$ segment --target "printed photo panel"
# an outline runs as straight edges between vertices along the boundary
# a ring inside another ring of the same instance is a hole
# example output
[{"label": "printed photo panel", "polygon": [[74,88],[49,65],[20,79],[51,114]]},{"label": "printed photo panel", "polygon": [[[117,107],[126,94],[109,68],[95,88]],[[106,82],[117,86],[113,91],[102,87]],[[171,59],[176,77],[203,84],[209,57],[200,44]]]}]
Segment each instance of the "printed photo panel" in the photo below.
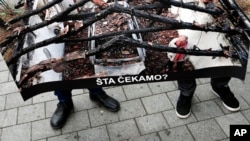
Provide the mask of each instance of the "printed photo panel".
[{"label": "printed photo panel", "polygon": [[164,0],[148,2],[139,0],[111,2],[107,1],[94,1],[94,3],[88,0],[77,1],[69,0],[47,0],[42,1],[36,0],[26,1],[23,3],[17,3],[16,8],[21,9],[22,13],[16,14],[7,20],[5,17],[1,17],[1,31],[7,35],[1,38],[0,48],[3,57],[6,62],[13,77],[25,101],[26,100],[43,92],[61,89],[73,89],[93,87],[101,87],[145,83],[150,83],[162,81],[172,81],[182,79],[207,78],[214,77],[234,77],[244,80],[248,63],[250,24],[249,17],[244,13],[239,5],[233,0],[221,0],[218,2],[209,2],[186,0],[182,2],[173,0]]}]

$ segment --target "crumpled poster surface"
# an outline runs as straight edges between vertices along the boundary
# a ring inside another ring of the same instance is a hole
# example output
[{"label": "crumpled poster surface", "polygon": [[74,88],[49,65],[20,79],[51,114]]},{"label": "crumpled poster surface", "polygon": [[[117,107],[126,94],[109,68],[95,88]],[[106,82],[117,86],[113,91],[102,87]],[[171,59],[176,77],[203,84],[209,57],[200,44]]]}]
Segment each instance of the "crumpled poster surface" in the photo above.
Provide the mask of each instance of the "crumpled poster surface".
[{"label": "crumpled poster surface", "polygon": [[[69,0],[50,0],[46,1],[32,0],[27,0],[24,8],[24,13],[8,21],[6,25],[14,32],[1,41],[1,52],[24,99],[25,100],[40,93],[60,89],[69,89],[93,87],[99,87],[165,81],[169,81],[181,79],[203,78],[210,77],[235,77],[244,80],[248,61],[250,26],[250,21],[234,0],[221,0],[217,3],[188,0],[179,1],[171,0],[150,1],[138,0],[113,2],[105,1],[99,1],[95,4],[88,0],[77,1]],[[187,42],[190,44],[190,48],[179,48],[170,42],[183,35],[187,37]],[[180,54],[186,58],[182,61],[173,63],[169,56],[171,54]]]}]

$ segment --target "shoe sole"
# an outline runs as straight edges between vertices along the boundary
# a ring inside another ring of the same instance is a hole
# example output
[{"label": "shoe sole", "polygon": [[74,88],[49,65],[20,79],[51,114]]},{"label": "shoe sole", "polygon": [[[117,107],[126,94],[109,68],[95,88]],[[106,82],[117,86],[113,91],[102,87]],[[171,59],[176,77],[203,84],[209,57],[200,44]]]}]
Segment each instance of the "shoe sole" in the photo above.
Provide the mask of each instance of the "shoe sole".
[{"label": "shoe sole", "polygon": [[[236,108],[233,108],[228,106],[221,100],[224,107],[230,111],[233,112],[239,111],[240,110],[240,106]],[[221,99],[221,97],[217,94],[219,93],[215,92],[212,88],[212,92],[213,94]]]},{"label": "shoe sole", "polygon": [[191,114],[191,109],[190,112],[186,115],[181,115],[176,111],[178,110],[175,110],[177,117],[181,118],[182,119],[188,118]]}]

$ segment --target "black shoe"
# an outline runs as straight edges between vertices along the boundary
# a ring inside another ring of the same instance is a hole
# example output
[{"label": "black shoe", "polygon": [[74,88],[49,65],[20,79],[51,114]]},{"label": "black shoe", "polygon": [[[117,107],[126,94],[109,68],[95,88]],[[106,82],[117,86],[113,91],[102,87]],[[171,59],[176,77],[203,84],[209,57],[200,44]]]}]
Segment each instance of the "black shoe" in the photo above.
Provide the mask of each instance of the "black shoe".
[{"label": "black shoe", "polygon": [[177,102],[176,109],[176,113],[179,118],[185,118],[189,117],[189,116],[191,113],[191,103],[192,97],[191,97],[180,95],[178,100]]},{"label": "black shoe", "polygon": [[51,118],[50,123],[53,129],[59,129],[63,127],[66,122],[67,119],[70,113],[73,108],[73,103],[69,103],[69,104],[64,102],[60,102],[57,104],[57,108],[54,113],[52,117]]},{"label": "black shoe", "polygon": [[106,108],[108,108],[106,109],[112,112],[116,112],[120,110],[120,106],[119,102],[115,99],[109,96],[103,91],[103,92],[96,94],[90,94],[90,99],[94,101],[96,101]]},{"label": "black shoe", "polygon": [[224,106],[229,110],[233,112],[235,111],[239,111],[240,110],[240,106],[239,101],[235,98],[234,94],[233,94],[228,86],[225,86],[221,87],[212,87],[213,91],[213,92],[216,96],[220,97]]}]

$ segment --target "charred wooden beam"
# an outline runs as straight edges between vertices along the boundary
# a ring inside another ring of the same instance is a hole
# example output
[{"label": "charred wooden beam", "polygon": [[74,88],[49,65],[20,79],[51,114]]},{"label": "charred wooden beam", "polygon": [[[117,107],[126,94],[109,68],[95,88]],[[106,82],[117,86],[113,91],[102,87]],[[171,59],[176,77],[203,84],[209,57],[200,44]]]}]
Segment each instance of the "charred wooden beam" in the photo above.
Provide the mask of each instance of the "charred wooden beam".
[{"label": "charred wooden beam", "polygon": [[139,29],[135,29],[131,30],[121,31],[105,33],[99,35],[91,36],[93,37],[81,38],[66,38],[57,42],[57,43],[72,42],[81,42],[93,40],[97,40],[98,39],[110,37],[120,35],[131,35],[135,33],[141,33],[154,32],[166,30],[170,30],[174,29],[171,25],[167,25],[165,26],[155,27],[151,27]]},{"label": "charred wooden beam", "polygon": [[191,3],[184,3],[180,1],[172,0],[159,0],[163,3],[167,5],[172,5],[174,6],[188,9],[202,12],[207,13],[213,15],[221,15],[224,11],[220,9],[206,9],[199,6],[197,6]]},{"label": "charred wooden beam", "polygon": [[[123,36],[119,36],[121,37],[117,38],[117,42],[113,42],[113,43],[118,44],[128,44],[137,47],[144,48],[147,50],[163,51],[166,52],[180,53],[185,54],[199,56],[215,56],[228,57],[224,52],[223,50],[218,50],[214,51],[209,49],[204,50],[186,49],[179,48],[166,46],[167,45],[160,45],[152,44],[154,45],[149,44],[146,42],[140,41],[130,38]],[[93,55],[99,53],[100,50],[103,50],[101,46],[100,49],[96,49],[95,51],[90,51],[85,55],[88,56]],[[104,48],[105,50],[105,45]]]},{"label": "charred wooden beam", "polygon": [[77,33],[91,25],[97,21],[104,18],[112,12],[111,8],[108,8],[103,10],[94,16],[93,18],[85,20],[83,23],[83,26],[81,27],[77,30],[68,32],[69,33],[58,36],[53,37],[43,41],[37,43],[32,45],[29,47],[25,48],[7,61],[6,61],[8,66],[9,65],[17,61],[18,58],[27,53],[38,48],[54,43],[63,39],[70,36],[77,34]]},{"label": "charred wooden beam", "polygon": [[[70,14],[66,16],[62,19],[60,19],[56,22],[61,22],[69,20],[83,20],[89,17],[93,16],[99,12],[83,12],[79,14]],[[132,9],[141,10],[147,10],[159,8],[167,8],[169,7],[160,3],[156,4],[151,4],[140,6],[131,6]]]},{"label": "charred wooden beam", "polygon": [[[29,47],[24,49],[15,55],[14,57],[7,61],[9,65],[10,64],[14,62],[22,55],[37,48],[47,45],[52,43],[59,42],[65,38],[77,33],[82,30],[86,28],[90,25],[99,20],[105,17],[109,14],[116,12],[120,12],[130,14],[134,16],[142,17],[145,18],[169,24],[170,26],[171,24],[170,29],[189,29],[203,31],[208,32],[206,31],[220,32],[224,33],[233,34],[239,33],[239,31],[235,29],[225,30],[220,28],[212,27],[202,27],[191,24],[193,23],[180,22],[171,18],[164,17],[159,15],[152,14],[133,9],[134,8],[125,8],[119,5],[116,5],[116,6],[105,9],[87,19],[83,21],[83,26],[78,29],[77,31],[73,31],[66,34],[58,37],[54,37],[40,42]],[[70,7],[58,15],[52,17],[50,21],[45,21],[39,24],[30,27],[26,29],[22,32],[20,33],[21,35],[34,30],[42,27],[54,22],[58,21],[59,19],[63,19],[64,15],[70,14],[69,13],[79,6],[84,4],[89,0],[85,0],[78,3]],[[117,35],[121,34],[125,34],[123,33],[109,33],[111,34],[107,36],[111,36],[115,34]],[[96,39],[105,37],[105,35],[99,35],[103,37],[92,37]],[[142,31],[140,33],[146,32],[147,28],[144,32],[143,29],[139,29]],[[133,31],[131,32],[135,32],[139,33],[139,31]],[[85,40],[91,40],[91,38],[89,39],[82,39]],[[5,43],[1,43],[2,46]]]},{"label": "charred wooden beam", "polygon": [[172,47],[160,45],[152,45],[145,42],[138,41],[131,38],[128,38],[124,36],[118,36],[108,41],[96,48],[89,51],[79,51],[70,53],[65,55],[65,57],[61,58],[54,58],[46,60],[44,60],[37,64],[30,67],[22,77],[19,82],[18,85],[20,87],[25,83],[31,78],[35,76],[37,74],[45,71],[52,70],[52,69],[57,72],[63,70],[59,69],[59,70],[56,68],[64,68],[59,66],[66,63],[69,61],[88,57],[108,50],[115,46],[112,45],[127,44],[129,44],[133,46],[140,47],[144,48],[148,50],[154,50],[168,52],[173,52],[186,54],[200,56],[200,55],[205,56],[221,56],[228,57],[224,54],[223,50],[221,51],[203,50],[183,49]]},{"label": "charred wooden beam", "polygon": [[230,39],[228,39],[234,47],[235,48],[235,52],[234,53],[236,54],[232,54],[238,58],[242,65],[242,66],[246,67],[247,66],[248,58],[248,52],[247,48],[248,49],[244,43],[243,44],[242,39],[239,39],[241,38],[236,36],[227,37]]},{"label": "charred wooden beam", "polygon": [[[205,32],[209,31],[226,33],[230,34],[234,34],[239,32],[241,32],[236,29],[225,30],[221,28],[212,28],[202,27],[196,26],[191,23],[183,22],[181,22],[177,20],[158,15],[145,12],[138,10],[132,9],[134,8],[125,7],[118,5],[115,6],[110,8],[113,12],[120,12],[130,14],[134,16],[136,16],[148,19],[155,21],[161,22],[174,25],[176,29],[182,29],[184,28],[194,30],[205,31]],[[64,16],[68,14],[75,9],[80,6],[86,3],[89,0],[85,0],[75,4],[59,14],[51,18],[51,20],[42,22],[38,24],[27,28],[20,32],[19,36],[20,35],[24,34],[43,27],[48,25],[54,22],[62,21],[64,18]],[[0,46],[4,46],[8,44],[19,35],[11,35],[13,36],[7,37],[7,39],[0,44]]]},{"label": "charred wooden beam", "polygon": [[40,8],[39,8],[35,10],[30,11],[32,12],[27,13],[12,19],[7,22],[7,24],[13,24],[21,20],[22,19],[27,18],[33,15],[40,13],[40,12],[49,8],[55,5],[56,4],[57,4],[63,1],[64,0],[55,0],[53,1],[48,3]]},{"label": "charred wooden beam", "polygon": [[250,47],[250,20],[247,16],[237,4],[234,0],[220,0],[220,2],[224,9],[226,9],[227,13],[231,16],[228,17],[231,21],[236,27],[241,27],[244,29],[243,32],[240,36],[229,36],[228,39],[235,48],[236,55],[239,57],[239,60],[243,66],[246,66],[248,61],[248,51]]},{"label": "charred wooden beam", "polygon": [[6,37],[5,41],[1,42],[0,45],[1,47],[5,46],[10,43],[16,38],[19,36],[23,35],[29,32],[31,32],[35,30],[43,27],[58,21],[58,19],[63,19],[65,15],[67,15],[78,7],[82,6],[87,2],[90,0],[83,0],[71,6],[62,12],[54,16],[48,21],[44,21],[35,25],[28,27],[21,31],[18,35],[14,35],[7,37]]},{"label": "charred wooden beam", "polygon": [[[149,4],[141,6],[132,6],[130,7],[131,11],[134,10],[146,10],[162,8],[169,8],[169,5],[164,4],[160,3],[155,3],[157,4]],[[78,20],[82,20],[87,17],[84,16],[86,16],[88,17],[95,14],[97,12],[91,12],[93,13],[89,12],[91,13],[74,14],[66,16],[65,19]],[[223,13],[223,12],[219,14],[218,12],[214,13],[210,11],[212,10],[208,10],[198,6],[191,5],[191,7],[196,7],[196,9],[192,9],[190,10],[195,10],[206,13],[215,15],[219,15]],[[179,2],[172,2],[174,3],[178,3],[178,5],[189,5],[191,4],[186,4]],[[183,7],[181,8],[185,8],[187,7]]]},{"label": "charred wooden beam", "polygon": [[220,2],[224,8],[224,9],[228,10],[227,11],[230,15],[229,19],[231,20],[233,24],[237,24],[239,27],[239,25],[247,29],[249,29],[245,31],[250,35],[250,20],[237,4],[234,0],[220,0]]},{"label": "charred wooden beam", "polygon": [[192,23],[184,22],[180,21],[170,18],[159,15],[154,14],[150,13],[142,12],[144,11],[136,10],[131,8],[123,7],[119,5],[118,5],[112,9],[114,13],[115,12],[118,12],[130,14],[133,16],[140,17],[147,19],[164,23],[172,25],[176,28],[174,29],[188,29],[202,31],[209,32],[207,31],[215,32],[219,32],[223,33],[232,34],[241,33],[241,30],[237,29],[234,29],[226,30],[222,28],[215,27],[203,26],[197,26]]}]

